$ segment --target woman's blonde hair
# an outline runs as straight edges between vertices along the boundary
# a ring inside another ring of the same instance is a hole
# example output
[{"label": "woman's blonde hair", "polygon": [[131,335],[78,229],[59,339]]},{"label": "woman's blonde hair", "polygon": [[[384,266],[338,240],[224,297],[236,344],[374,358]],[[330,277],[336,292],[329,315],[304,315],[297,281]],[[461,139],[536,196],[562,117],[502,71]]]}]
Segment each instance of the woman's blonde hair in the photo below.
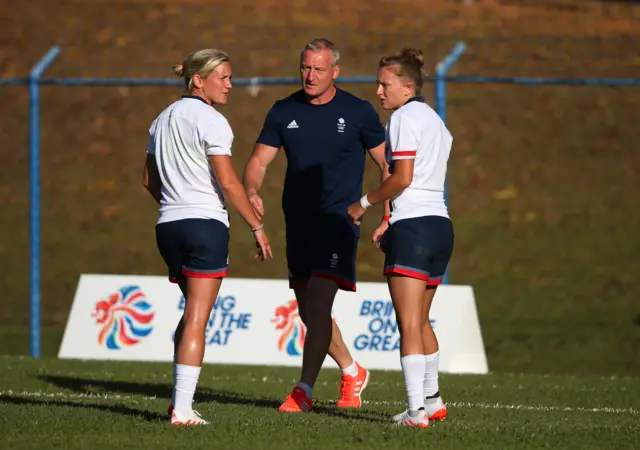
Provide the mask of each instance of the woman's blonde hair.
[{"label": "woman's blonde hair", "polygon": [[197,74],[203,79],[209,76],[213,70],[221,64],[230,61],[229,55],[223,51],[216,49],[201,49],[189,55],[182,64],[177,64],[173,66],[173,71],[175,75],[184,79],[186,91],[190,91],[193,87],[193,76]]}]

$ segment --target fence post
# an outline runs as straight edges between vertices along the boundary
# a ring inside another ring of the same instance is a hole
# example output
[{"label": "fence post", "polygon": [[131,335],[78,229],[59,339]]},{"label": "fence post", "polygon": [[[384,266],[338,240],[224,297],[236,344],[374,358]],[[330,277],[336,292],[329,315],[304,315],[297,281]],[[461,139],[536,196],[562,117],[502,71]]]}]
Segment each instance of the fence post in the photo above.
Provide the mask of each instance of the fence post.
[{"label": "fence post", "polygon": [[41,353],[40,344],[40,311],[41,307],[40,290],[40,152],[39,133],[40,129],[39,116],[39,81],[42,74],[53,62],[60,52],[59,47],[53,46],[49,50],[31,70],[29,76],[30,114],[29,125],[30,145],[29,149],[30,161],[30,209],[29,213],[30,227],[30,271],[29,275],[30,289],[30,357],[39,358]]},{"label": "fence post", "polygon": [[[458,42],[445,58],[436,65],[435,72],[435,110],[444,122],[446,123],[446,76],[451,68],[465,51],[467,45],[463,42]],[[448,269],[443,276],[443,284],[448,284]],[[447,199],[447,187],[445,183],[445,189],[444,193],[445,203]]]}]

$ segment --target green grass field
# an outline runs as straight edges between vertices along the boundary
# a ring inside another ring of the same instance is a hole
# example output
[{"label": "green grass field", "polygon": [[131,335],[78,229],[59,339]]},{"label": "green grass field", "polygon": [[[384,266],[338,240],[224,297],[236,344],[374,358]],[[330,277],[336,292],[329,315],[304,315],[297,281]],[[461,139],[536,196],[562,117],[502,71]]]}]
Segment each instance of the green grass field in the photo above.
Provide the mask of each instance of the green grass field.
[{"label": "green grass field", "polygon": [[0,357],[0,448],[118,448],[123,447],[170,448],[331,449],[484,448],[636,448],[640,437],[640,378],[544,376],[514,374],[494,374],[483,376],[443,375],[440,379],[441,390],[449,404],[450,415],[445,421],[425,430],[399,428],[389,422],[389,417],[405,408],[404,387],[401,372],[374,372],[361,409],[346,412],[335,407],[339,377],[337,370],[323,370],[315,390],[316,412],[303,415],[283,415],[276,410],[294,382],[299,371],[291,368],[240,366],[204,366],[195,408],[213,424],[196,430],[168,426],[166,411],[171,392],[171,365],[155,363],[89,362],[51,359],[35,360],[19,357]]}]

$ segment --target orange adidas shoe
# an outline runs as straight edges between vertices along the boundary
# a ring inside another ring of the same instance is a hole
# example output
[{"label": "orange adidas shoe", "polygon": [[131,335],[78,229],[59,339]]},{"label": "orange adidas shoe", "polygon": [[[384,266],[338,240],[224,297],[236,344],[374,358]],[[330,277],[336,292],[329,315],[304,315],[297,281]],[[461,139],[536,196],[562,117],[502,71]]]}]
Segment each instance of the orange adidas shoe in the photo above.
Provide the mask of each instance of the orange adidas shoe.
[{"label": "orange adidas shoe", "polygon": [[341,385],[339,389],[340,397],[337,403],[337,407],[344,408],[358,408],[362,406],[361,393],[367,388],[370,377],[370,372],[365,369],[357,363],[358,373],[355,377],[345,374],[342,375]]},{"label": "orange adidas shoe", "polygon": [[425,410],[419,410],[417,416],[413,417],[410,415],[408,409],[402,413],[394,416],[394,420],[397,425],[404,426],[416,427],[421,428],[426,428],[430,426],[428,415]]},{"label": "orange adidas shoe", "polygon": [[312,412],[312,400],[308,397],[303,389],[297,386],[293,390],[291,394],[288,395],[284,403],[279,407],[279,411],[282,412],[296,413],[297,412]]},{"label": "orange adidas shoe", "polygon": [[193,411],[187,416],[183,416],[179,415],[177,411],[173,410],[170,421],[171,425],[187,426],[198,425],[208,425],[209,423],[201,417],[197,411]]},{"label": "orange adidas shoe", "polygon": [[434,399],[425,399],[425,409],[429,417],[429,420],[433,422],[440,421],[444,420],[447,417],[448,413],[446,405],[443,401],[440,396],[439,396]]}]

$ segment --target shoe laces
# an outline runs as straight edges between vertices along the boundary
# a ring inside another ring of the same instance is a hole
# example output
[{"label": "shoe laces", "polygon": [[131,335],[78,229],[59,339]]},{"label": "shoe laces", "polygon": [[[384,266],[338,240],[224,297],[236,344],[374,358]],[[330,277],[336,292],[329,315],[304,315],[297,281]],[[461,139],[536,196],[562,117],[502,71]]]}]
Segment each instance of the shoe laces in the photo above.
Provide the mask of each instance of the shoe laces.
[{"label": "shoe laces", "polygon": [[343,396],[347,395],[351,397],[353,393],[353,385],[354,377],[348,376],[344,376],[343,375],[341,385],[340,383],[339,393]]}]

